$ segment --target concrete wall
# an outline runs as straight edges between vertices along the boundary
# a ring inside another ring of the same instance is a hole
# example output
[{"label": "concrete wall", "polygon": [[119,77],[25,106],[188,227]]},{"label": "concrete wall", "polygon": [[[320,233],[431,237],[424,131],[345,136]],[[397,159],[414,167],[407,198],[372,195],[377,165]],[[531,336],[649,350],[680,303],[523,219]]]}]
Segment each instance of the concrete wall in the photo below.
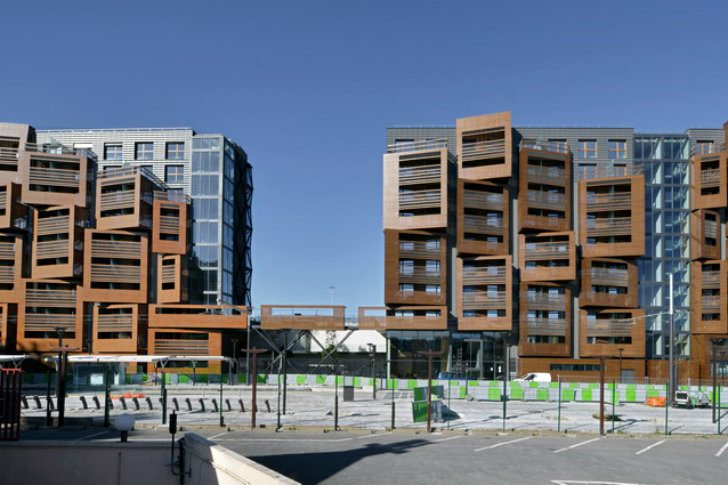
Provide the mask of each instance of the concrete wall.
[{"label": "concrete wall", "polygon": [[[105,484],[132,485],[148,483],[175,485],[181,479],[170,472],[170,443],[135,443],[132,439],[129,443],[107,442],[38,442],[0,443],[0,461],[2,468],[0,475],[0,485],[21,483],[69,485]],[[297,483],[238,454],[193,434],[187,434],[185,438],[185,467],[192,474],[185,477],[185,484],[264,484],[293,485]]]}]

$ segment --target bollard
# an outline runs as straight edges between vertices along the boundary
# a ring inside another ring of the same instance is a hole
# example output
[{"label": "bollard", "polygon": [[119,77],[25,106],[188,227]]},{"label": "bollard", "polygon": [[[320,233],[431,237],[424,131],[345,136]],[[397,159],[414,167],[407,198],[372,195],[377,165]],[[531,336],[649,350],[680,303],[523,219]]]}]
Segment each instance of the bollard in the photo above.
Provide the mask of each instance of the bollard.
[{"label": "bollard", "polygon": [[24,410],[29,408],[28,402],[26,396],[22,396],[22,401]]},{"label": "bollard", "polygon": [[227,407],[227,411],[232,411],[232,407],[229,399],[227,398],[226,397],[225,402]]},{"label": "bollard", "polygon": [[135,410],[139,411],[140,409],[140,405],[137,397],[133,397],[132,400],[135,406]]},{"label": "bollard", "polygon": [[264,400],[267,410],[267,412],[270,413],[271,411],[271,407],[269,402],[270,401],[266,399],[265,402]]},{"label": "bollard", "polygon": [[85,396],[80,396],[80,400],[82,404],[84,410],[88,409],[88,404]]},{"label": "bollard", "polygon": [[179,406],[178,399],[175,397],[173,397],[172,401],[175,411],[179,411]]},{"label": "bollard", "polygon": [[127,405],[126,400],[122,395],[119,399],[120,402],[122,406],[123,410],[127,410]]},{"label": "bollard", "polygon": [[55,411],[55,408],[54,403],[52,398],[51,397],[48,401],[48,405],[50,410],[53,411]]},{"label": "bollard", "polygon": [[216,398],[212,398],[211,400],[213,407],[213,412],[219,412],[219,409],[218,404]]},{"label": "bollard", "polygon": [[42,405],[39,396],[33,396],[35,402],[37,407],[37,409],[42,409]]},{"label": "bollard", "polygon": [[335,395],[334,418],[334,430],[337,431],[339,430],[338,421],[338,395]]},{"label": "bollard", "polygon": [[242,399],[239,399],[238,402],[242,413],[243,412],[244,414],[245,410],[244,404]]},{"label": "bollard", "polygon": [[151,398],[147,396],[145,399],[146,402],[149,408],[149,410],[153,410],[153,407]]},{"label": "bollard", "polygon": [[395,428],[395,404],[394,399],[391,403],[391,429],[394,430]]},{"label": "bollard", "polygon": [[93,400],[97,410],[100,410],[101,408],[100,402],[97,396],[93,396],[92,400]]},{"label": "bollard", "polygon": [[193,410],[193,409],[190,398],[185,398],[185,401],[188,407],[188,411],[192,412]]},{"label": "bollard", "polygon": [[558,377],[558,404],[557,425],[557,432],[561,433],[560,432],[561,424],[561,411],[562,397],[562,393],[560,375]]},{"label": "bollard", "polygon": [[203,411],[204,413],[205,409],[204,399],[200,398],[199,401],[202,413]]}]

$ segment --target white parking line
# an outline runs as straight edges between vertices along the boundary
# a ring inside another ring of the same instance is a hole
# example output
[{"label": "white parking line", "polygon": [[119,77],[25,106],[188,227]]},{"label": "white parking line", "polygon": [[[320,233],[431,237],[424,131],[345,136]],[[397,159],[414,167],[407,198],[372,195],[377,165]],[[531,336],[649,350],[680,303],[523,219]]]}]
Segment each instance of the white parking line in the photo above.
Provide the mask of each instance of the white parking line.
[{"label": "white parking line", "polygon": [[716,457],[720,457],[727,448],[728,450],[728,441],[715,455]]},{"label": "white parking line", "polygon": [[224,435],[228,433],[228,431],[225,431],[225,432],[212,436],[208,438],[207,439],[211,440]]},{"label": "white parking line", "polygon": [[75,439],[74,441],[79,441],[88,439],[93,438],[93,437],[102,435],[107,434],[108,431],[104,430],[106,431],[103,431],[95,433],[85,436],[80,437]]},{"label": "white parking line", "polygon": [[592,442],[600,440],[602,438],[594,438],[589,440],[575,444],[571,446],[567,447],[554,451],[554,453],[559,453],[584,445],[588,444]]},{"label": "white parking line", "polygon": [[473,450],[476,452],[482,451],[488,449],[492,449],[501,446],[518,442],[530,439],[533,437],[531,436],[527,437],[526,437],[513,440],[499,443],[492,445],[480,448]]},{"label": "white parking line", "polygon": [[659,441],[644,448],[636,452],[635,455],[639,455],[661,444],[665,442],[666,440],[662,439],[664,440]]},{"label": "white parking line", "polygon": [[334,439],[287,439],[265,438],[232,438],[222,439],[218,441],[233,442],[300,442],[304,443],[308,442],[321,443],[326,443],[333,442],[331,443],[351,441],[353,438],[349,436],[348,438]]},{"label": "white parking line", "polygon": [[449,437],[443,438],[435,440],[433,441],[436,442],[441,442],[456,439],[462,438],[462,436],[451,436]]},{"label": "white parking line", "polygon": [[356,437],[356,439],[361,439],[377,437],[392,434],[392,432],[383,432],[385,433],[372,434],[361,436]]}]

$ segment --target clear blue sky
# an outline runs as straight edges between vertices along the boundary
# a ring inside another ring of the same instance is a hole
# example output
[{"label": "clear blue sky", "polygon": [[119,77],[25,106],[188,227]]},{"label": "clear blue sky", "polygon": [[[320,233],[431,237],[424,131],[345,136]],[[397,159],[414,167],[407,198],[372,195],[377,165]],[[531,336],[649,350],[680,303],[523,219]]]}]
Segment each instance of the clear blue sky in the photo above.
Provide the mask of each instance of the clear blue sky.
[{"label": "clear blue sky", "polygon": [[383,240],[381,226],[381,161],[387,125],[450,125],[459,117],[511,109],[515,126],[629,126],[641,131],[678,132],[690,127],[718,127],[728,119],[728,7],[724,2],[620,1],[519,2],[367,1],[72,1],[6,2],[2,9],[0,87],[0,120],[31,123],[38,128],[93,127],[190,126],[201,132],[222,132],[246,148],[254,168],[253,304],[328,304],[330,286],[335,286],[335,301],[353,314],[358,306],[383,304]]}]

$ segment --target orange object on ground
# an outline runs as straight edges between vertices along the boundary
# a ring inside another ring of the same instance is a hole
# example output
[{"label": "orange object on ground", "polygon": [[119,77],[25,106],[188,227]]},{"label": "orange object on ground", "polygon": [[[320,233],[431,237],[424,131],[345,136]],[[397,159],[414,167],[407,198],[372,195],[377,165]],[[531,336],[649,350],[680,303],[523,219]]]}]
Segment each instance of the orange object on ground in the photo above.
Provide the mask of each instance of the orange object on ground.
[{"label": "orange object on ground", "polygon": [[657,407],[665,407],[665,403],[666,399],[665,397],[651,397],[647,399],[646,403],[648,406]]},{"label": "orange object on ground", "polygon": [[123,394],[123,396],[125,399],[130,399],[134,397],[135,396],[131,393],[127,393]]},{"label": "orange object on ground", "polygon": [[132,397],[137,398],[144,398],[147,396],[144,394],[133,394]]}]

